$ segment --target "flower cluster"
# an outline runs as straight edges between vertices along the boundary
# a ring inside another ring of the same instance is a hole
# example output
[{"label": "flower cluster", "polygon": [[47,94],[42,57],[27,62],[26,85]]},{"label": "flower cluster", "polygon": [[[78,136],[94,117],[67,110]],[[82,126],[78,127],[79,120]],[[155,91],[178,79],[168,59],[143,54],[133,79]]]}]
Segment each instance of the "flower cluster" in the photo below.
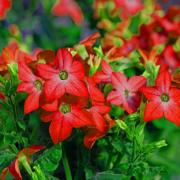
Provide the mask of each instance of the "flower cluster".
[{"label": "flower cluster", "polygon": [[[100,133],[105,134],[108,128],[108,123],[105,117],[109,112],[110,108],[103,94],[92,77],[88,77],[85,73],[85,66],[80,58],[72,56],[71,52],[64,48],[63,49],[59,49],[55,55],[51,57],[50,56],[51,60],[42,59],[34,61],[34,66],[32,66],[32,62],[28,64],[22,61],[18,61],[19,73],[19,78],[21,81],[17,89],[18,92],[27,92],[28,96],[25,102],[24,109],[25,114],[29,113],[35,110],[40,110],[41,117],[42,121],[46,122],[50,122],[49,132],[54,143],[56,144],[68,138],[71,134],[73,128],[79,128],[86,127],[93,128],[97,129]],[[45,51],[43,52],[39,52],[42,53],[48,53]]]},{"label": "flower cluster", "polygon": [[[18,61],[19,67],[19,78],[21,81],[17,89],[18,92],[27,92],[28,96],[25,102],[24,109],[25,114],[29,113],[35,110],[39,110],[41,118],[43,122],[50,122],[49,132],[54,143],[56,144],[66,139],[71,135],[73,128],[84,128],[86,133],[93,129],[92,135],[96,136],[93,141],[88,138],[88,134],[85,138],[85,144],[88,148],[92,147],[94,142],[99,135],[101,136],[105,135],[113,120],[107,117],[112,105],[116,105],[121,107],[129,114],[133,113],[139,110],[140,103],[142,102],[142,92],[149,102],[147,104],[145,109],[144,118],[145,121],[153,120],[164,116],[169,120],[180,126],[180,109],[179,104],[180,90],[171,86],[171,78],[167,68],[161,70],[157,78],[155,87],[146,87],[146,78],[143,76],[133,76],[129,78],[122,72],[115,72],[105,60],[102,60],[99,65],[102,68],[92,75],[94,76],[89,76],[90,67],[77,53],[74,57],[71,53],[73,51],[64,48],[58,50],[57,53],[50,57],[50,60],[45,59],[36,60],[28,64],[22,61]],[[105,98],[103,92],[103,86],[108,84],[112,84],[112,89]],[[46,51],[42,51],[36,56],[38,57],[40,53],[45,55]],[[98,136],[96,134],[98,131]]]}]

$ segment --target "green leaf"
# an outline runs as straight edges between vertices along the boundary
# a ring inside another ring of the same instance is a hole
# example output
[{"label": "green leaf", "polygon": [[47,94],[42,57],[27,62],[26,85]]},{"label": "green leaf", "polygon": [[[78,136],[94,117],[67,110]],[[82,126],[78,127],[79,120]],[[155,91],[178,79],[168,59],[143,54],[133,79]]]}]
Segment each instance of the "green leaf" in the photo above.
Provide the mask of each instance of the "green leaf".
[{"label": "green leaf", "polygon": [[153,86],[155,83],[155,81],[159,71],[159,66],[157,66],[153,63],[155,62],[149,61],[146,63],[145,70],[146,71],[142,74],[147,78],[147,85],[149,86]]},{"label": "green leaf", "polygon": [[1,150],[0,153],[0,172],[10,164],[12,160],[14,160],[16,156],[16,154],[12,153],[10,150],[6,149],[5,150]]},{"label": "green leaf", "polygon": [[82,44],[78,44],[80,45],[76,45],[75,48],[82,58],[82,59],[86,60],[85,59],[89,57],[88,53],[85,46]]},{"label": "green leaf", "polygon": [[106,84],[103,90],[104,91],[104,95],[107,96],[112,89],[113,89],[112,84],[108,83],[109,84]]},{"label": "green leaf", "polygon": [[33,172],[31,176],[32,176],[32,180],[37,180],[41,179],[42,180],[46,180],[46,176],[42,170],[41,169],[39,165],[35,166],[32,168],[36,171],[34,172]]},{"label": "green leaf", "polygon": [[121,108],[117,106],[113,105],[112,106],[110,113],[111,117],[113,117],[115,119],[120,119],[118,118],[124,114],[124,110]]},{"label": "green leaf", "polygon": [[42,155],[34,162],[36,164],[34,165],[39,165],[41,169],[45,172],[54,172],[57,168],[62,157],[62,151],[61,144],[58,144],[44,151]]},{"label": "green leaf", "polygon": [[160,148],[167,146],[167,144],[165,140],[162,140],[155,142],[145,145],[144,148],[143,152],[147,154],[151,153],[155,151]]},{"label": "green leaf", "polygon": [[114,147],[118,152],[122,152],[123,148],[122,141],[118,136],[118,138],[114,138],[112,142],[113,149]]},{"label": "green leaf", "polygon": [[98,173],[91,179],[94,180],[129,180],[129,177],[123,174],[116,174],[112,172],[106,171]]},{"label": "green leaf", "polygon": [[142,24],[141,13],[138,13],[136,16],[132,17],[132,19],[128,29],[134,34],[137,34],[139,30],[140,25]]},{"label": "green leaf", "polygon": [[129,127],[127,125],[124,121],[120,120],[116,120],[117,125],[122,129],[125,130]]},{"label": "green leaf", "polygon": [[135,134],[136,140],[138,144],[138,146],[142,146],[143,145],[144,137],[144,131],[145,123],[141,123],[137,125],[139,126],[136,127],[136,131]]},{"label": "green leaf", "polygon": [[177,129],[177,126],[163,117],[163,118],[158,119],[154,121],[152,121],[153,125],[154,125],[159,129],[169,130],[173,131],[173,130]]}]

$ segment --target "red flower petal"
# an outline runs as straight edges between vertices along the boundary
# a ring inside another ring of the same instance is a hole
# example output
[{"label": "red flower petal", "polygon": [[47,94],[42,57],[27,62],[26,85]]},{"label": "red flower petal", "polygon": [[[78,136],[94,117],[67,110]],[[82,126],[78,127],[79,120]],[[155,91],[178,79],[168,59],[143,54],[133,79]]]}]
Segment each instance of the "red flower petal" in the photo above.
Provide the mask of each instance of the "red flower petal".
[{"label": "red flower petal", "polygon": [[161,71],[156,80],[156,85],[160,91],[161,90],[164,94],[165,93],[169,92],[169,90],[171,83],[171,77],[169,72],[167,71],[163,71],[162,73]]},{"label": "red flower petal", "polygon": [[9,168],[9,171],[16,180],[22,180],[22,178],[19,168],[18,159],[16,159],[10,164]]},{"label": "red flower petal", "polygon": [[118,91],[111,91],[108,96],[107,99],[109,102],[115,105],[119,105],[123,103],[123,98],[122,94]]},{"label": "red flower petal", "polygon": [[21,92],[24,91],[22,92],[32,93],[33,92],[35,88],[33,84],[34,83],[31,83],[27,82],[29,83],[23,82],[22,82],[18,85],[17,92]]},{"label": "red flower petal", "polygon": [[106,122],[102,115],[99,113],[95,111],[90,111],[92,114],[93,119],[97,129],[101,132],[104,132],[106,129]]},{"label": "red flower petal", "polygon": [[83,15],[79,6],[74,0],[61,0],[59,1],[57,2],[59,3],[56,3],[52,10],[53,14],[57,16],[64,16],[68,15],[78,24],[80,24],[83,20]]},{"label": "red flower petal", "polygon": [[63,96],[65,92],[65,88],[63,82],[62,84],[60,80],[56,80],[58,79],[56,78],[53,79],[45,82],[45,93],[47,97],[48,100],[51,100],[62,97]]},{"label": "red flower petal", "polygon": [[85,75],[84,70],[83,64],[82,63],[78,61],[74,61],[72,64],[72,66],[70,72],[72,75],[77,77],[78,79],[83,80]]},{"label": "red flower petal", "polygon": [[98,38],[100,37],[100,33],[98,32],[95,33],[86,38],[79,42],[82,44],[88,47],[88,46],[91,47],[93,46],[97,39]]},{"label": "red flower petal", "polygon": [[23,149],[18,153],[18,157],[22,156],[20,155],[25,155],[27,158],[31,156],[37,152],[45,148],[45,146],[41,145],[30,145],[32,146]]},{"label": "red flower petal", "polygon": [[149,121],[163,117],[163,110],[161,106],[160,102],[156,102],[150,101],[152,102],[149,102],[146,106],[144,114],[144,121]]},{"label": "red flower petal", "polygon": [[111,82],[111,80],[112,72],[113,72],[110,66],[107,62],[103,60],[102,63],[102,71],[100,72],[95,73],[94,78],[94,79],[97,83],[106,82],[104,83]]},{"label": "red flower petal", "polygon": [[122,73],[112,73],[112,83],[114,88],[120,90],[121,91],[125,91],[123,90],[128,89],[127,77]]},{"label": "red flower petal", "polygon": [[28,66],[23,62],[19,62],[19,70],[18,68],[19,79],[26,82],[34,82],[36,79],[35,75],[34,75]]},{"label": "red flower petal", "polygon": [[103,94],[96,86],[95,82],[92,80],[94,79],[88,78],[87,77],[88,87],[89,94],[91,98],[93,104],[100,103],[104,103],[105,101],[104,95]]},{"label": "red flower petal", "polygon": [[171,88],[169,94],[171,99],[173,99],[180,107],[180,89],[175,88]]},{"label": "red flower petal", "polygon": [[140,98],[138,94],[135,94],[131,96],[126,100],[124,100],[123,104],[123,108],[130,114],[136,112],[138,107],[139,107],[140,103]]},{"label": "red flower petal", "polygon": [[72,127],[78,128],[80,127],[92,125],[94,124],[92,120],[91,121],[91,117],[89,113],[90,112],[85,111],[80,109],[75,106],[72,105],[71,109],[71,113],[70,113],[65,116],[65,120],[68,121],[70,122],[68,123],[70,123]]},{"label": "red flower petal", "polygon": [[57,52],[56,58],[55,59],[55,63],[60,70],[64,70],[68,71],[68,72],[72,70],[71,67],[72,69],[71,65],[72,66],[73,59],[71,54],[67,49],[63,48],[61,50],[60,48]]},{"label": "red flower petal", "polygon": [[128,82],[130,90],[132,91],[130,92],[135,92],[139,90],[140,87],[144,86],[146,82],[146,78],[142,76],[134,76],[130,78]]},{"label": "red flower petal", "polygon": [[27,114],[39,108],[39,104],[40,92],[37,92],[30,94],[27,98],[25,102],[24,109],[24,113]]},{"label": "red flower petal", "polygon": [[102,62],[102,69],[105,74],[110,75],[112,74],[112,69],[110,65],[104,60]]},{"label": "red flower petal", "polygon": [[59,71],[54,69],[50,66],[46,64],[38,64],[37,67],[38,72],[41,77],[47,80],[53,78],[53,76],[59,73]]},{"label": "red flower petal", "polygon": [[84,97],[88,96],[88,92],[84,82],[81,81],[75,77],[71,76],[70,78],[69,76],[69,79],[67,83],[66,88],[67,93],[71,93],[70,94],[82,97]]},{"label": "red flower petal", "polygon": [[7,11],[7,10],[11,8],[11,1],[9,0],[0,0],[0,6],[1,4],[0,9],[0,19],[4,19],[6,15]]},{"label": "red flower petal", "polygon": [[93,109],[93,111],[96,111],[100,113],[101,114],[105,114],[109,113],[110,109],[110,107],[105,105],[101,103],[102,104],[99,103],[94,105],[93,105],[91,109]]},{"label": "red flower petal", "polygon": [[50,102],[44,102],[46,103],[40,106],[44,109],[44,110],[52,112],[57,110],[58,108],[58,100],[57,99]]},{"label": "red flower petal", "polygon": [[49,122],[53,120],[54,118],[54,114],[49,112],[44,111],[40,114],[42,115],[40,116],[42,121],[45,122]]},{"label": "red flower petal", "polygon": [[159,99],[161,94],[157,89],[150,87],[142,87],[140,90],[146,97],[148,100],[158,100]]},{"label": "red flower petal", "polygon": [[168,106],[167,110],[164,112],[164,116],[169,120],[174,123],[178,126],[180,126],[180,107],[178,106],[174,103],[170,103]]},{"label": "red flower petal", "polygon": [[108,77],[105,73],[104,75],[104,72],[100,71],[102,72],[96,72],[93,77],[96,83],[109,82],[109,75]]},{"label": "red flower petal", "polygon": [[54,144],[56,144],[66,139],[71,135],[72,129],[71,124],[67,121],[64,120],[64,116],[63,116],[59,113],[58,112],[58,117],[52,121],[49,128],[49,132]]},{"label": "red flower petal", "polygon": [[84,144],[86,148],[91,149],[94,144],[96,140],[104,136],[106,134],[99,131],[94,127],[90,127],[92,128],[88,128],[88,131],[87,129],[86,134],[84,140]]}]

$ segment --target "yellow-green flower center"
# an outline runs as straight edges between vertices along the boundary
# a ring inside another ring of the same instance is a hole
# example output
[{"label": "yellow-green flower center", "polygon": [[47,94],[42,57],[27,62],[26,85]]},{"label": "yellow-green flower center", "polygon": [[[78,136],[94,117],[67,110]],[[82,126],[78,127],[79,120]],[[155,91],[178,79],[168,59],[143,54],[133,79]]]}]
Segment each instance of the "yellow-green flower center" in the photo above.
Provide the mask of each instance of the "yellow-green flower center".
[{"label": "yellow-green flower center", "polygon": [[161,101],[166,102],[170,101],[169,100],[169,95],[165,93],[164,93],[160,96],[161,100]]},{"label": "yellow-green flower center", "polygon": [[42,82],[40,80],[36,80],[34,83],[34,85],[36,88],[36,89],[40,91],[42,88]]},{"label": "yellow-green flower center", "polygon": [[127,99],[129,96],[129,91],[127,90],[125,90],[124,93],[125,98]]},{"label": "yellow-green flower center", "polygon": [[59,108],[60,112],[62,112],[64,114],[71,112],[71,106],[68,104],[62,104]]},{"label": "yellow-green flower center", "polygon": [[68,77],[68,73],[65,71],[60,71],[59,76],[61,80],[66,80]]}]

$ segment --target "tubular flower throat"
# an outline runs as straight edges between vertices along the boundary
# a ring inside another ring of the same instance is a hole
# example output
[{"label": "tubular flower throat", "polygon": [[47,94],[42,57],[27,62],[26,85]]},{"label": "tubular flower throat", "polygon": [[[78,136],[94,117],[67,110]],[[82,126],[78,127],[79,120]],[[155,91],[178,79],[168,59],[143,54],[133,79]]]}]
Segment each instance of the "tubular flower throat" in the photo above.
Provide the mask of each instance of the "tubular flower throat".
[{"label": "tubular flower throat", "polygon": [[65,80],[68,79],[68,73],[65,71],[60,71],[59,76],[61,80]]},{"label": "tubular flower throat", "polygon": [[71,106],[68,104],[62,104],[59,108],[60,112],[62,112],[64,114],[71,112]]}]

